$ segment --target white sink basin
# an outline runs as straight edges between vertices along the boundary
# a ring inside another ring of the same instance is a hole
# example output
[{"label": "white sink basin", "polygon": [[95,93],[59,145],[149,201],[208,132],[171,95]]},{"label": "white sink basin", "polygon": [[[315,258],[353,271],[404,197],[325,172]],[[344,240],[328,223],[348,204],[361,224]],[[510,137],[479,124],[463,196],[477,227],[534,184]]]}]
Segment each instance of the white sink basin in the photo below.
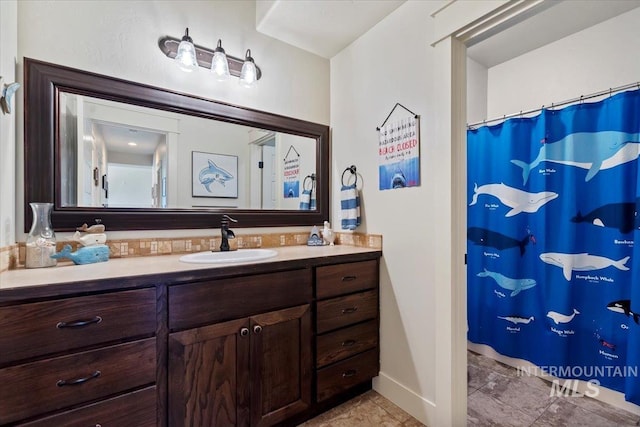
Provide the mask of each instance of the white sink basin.
[{"label": "white sink basin", "polygon": [[237,263],[250,262],[270,258],[277,255],[276,251],[268,249],[240,249],[235,251],[221,252],[216,252],[208,251],[184,255],[179,260],[186,263]]}]

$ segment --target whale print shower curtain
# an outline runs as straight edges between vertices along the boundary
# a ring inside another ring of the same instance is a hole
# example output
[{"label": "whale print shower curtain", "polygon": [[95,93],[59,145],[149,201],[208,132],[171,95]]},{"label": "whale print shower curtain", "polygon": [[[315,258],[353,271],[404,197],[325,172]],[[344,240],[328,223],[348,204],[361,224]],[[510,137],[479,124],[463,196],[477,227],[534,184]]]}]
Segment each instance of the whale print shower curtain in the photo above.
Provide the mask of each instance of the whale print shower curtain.
[{"label": "whale print shower curtain", "polygon": [[468,338],[471,342],[489,345],[501,354],[530,361],[543,371],[558,377],[583,379],[624,393],[627,400],[640,404],[640,217],[639,213],[640,179],[638,160],[640,153],[640,90],[618,93],[599,102],[577,104],[558,110],[543,110],[537,117],[509,119],[497,125],[468,130],[468,155]]}]

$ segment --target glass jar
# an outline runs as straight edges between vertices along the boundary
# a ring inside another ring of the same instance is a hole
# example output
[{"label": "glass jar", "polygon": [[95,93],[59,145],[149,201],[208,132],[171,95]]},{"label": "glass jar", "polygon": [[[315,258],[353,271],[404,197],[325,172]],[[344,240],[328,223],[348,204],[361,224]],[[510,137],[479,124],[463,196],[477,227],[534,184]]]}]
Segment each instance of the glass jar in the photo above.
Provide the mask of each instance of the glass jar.
[{"label": "glass jar", "polygon": [[55,234],[51,226],[50,214],[53,207],[53,203],[30,203],[33,215],[33,222],[26,241],[26,253],[25,264],[26,268],[32,268],[51,267],[56,265],[57,260],[50,257],[56,253],[56,239]]}]

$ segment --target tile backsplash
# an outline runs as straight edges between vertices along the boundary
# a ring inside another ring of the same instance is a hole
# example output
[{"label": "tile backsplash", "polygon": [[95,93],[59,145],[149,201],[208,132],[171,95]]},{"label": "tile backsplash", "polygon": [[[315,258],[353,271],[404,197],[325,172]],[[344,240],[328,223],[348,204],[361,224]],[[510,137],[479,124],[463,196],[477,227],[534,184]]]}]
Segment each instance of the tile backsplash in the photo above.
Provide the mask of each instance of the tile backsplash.
[{"label": "tile backsplash", "polygon": [[[123,239],[107,240],[106,244],[109,248],[110,258],[114,258],[179,254],[213,250],[218,250],[222,238],[218,237],[203,236],[205,237]],[[309,236],[308,232],[298,232],[294,233],[278,233],[237,235],[236,239],[230,239],[229,242],[232,249],[241,248],[258,248],[305,245]],[[382,235],[337,232],[335,244],[382,249]],[[0,268],[0,272],[23,266],[25,261],[25,246],[22,242],[9,247],[0,248]],[[57,241],[57,251],[61,250],[64,245],[70,244],[75,251],[79,245],[75,242],[63,241]]]}]

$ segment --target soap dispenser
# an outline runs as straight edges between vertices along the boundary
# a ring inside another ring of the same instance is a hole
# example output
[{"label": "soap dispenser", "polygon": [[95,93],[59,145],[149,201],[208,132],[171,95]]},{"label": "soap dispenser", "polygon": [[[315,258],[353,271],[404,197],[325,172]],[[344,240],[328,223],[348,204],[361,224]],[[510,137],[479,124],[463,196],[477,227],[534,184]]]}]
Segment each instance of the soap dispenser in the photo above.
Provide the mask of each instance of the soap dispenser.
[{"label": "soap dispenser", "polygon": [[333,230],[332,230],[329,222],[328,221],[324,221],[324,227],[322,233],[323,239],[325,242],[325,244],[332,245],[334,245],[335,238],[335,234]]}]

